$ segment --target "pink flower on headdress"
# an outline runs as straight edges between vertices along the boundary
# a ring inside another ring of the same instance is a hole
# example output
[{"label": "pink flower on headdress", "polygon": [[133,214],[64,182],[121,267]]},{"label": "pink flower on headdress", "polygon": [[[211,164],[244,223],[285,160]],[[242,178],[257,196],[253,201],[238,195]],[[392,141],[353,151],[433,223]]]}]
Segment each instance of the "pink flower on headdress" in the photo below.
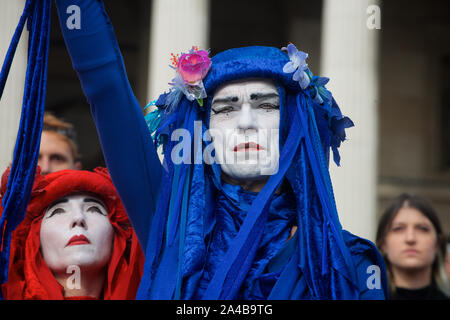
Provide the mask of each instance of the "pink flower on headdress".
[{"label": "pink flower on headdress", "polygon": [[203,100],[207,95],[202,81],[206,76],[211,67],[212,61],[208,56],[209,52],[205,50],[199,50],[198,47],[192,47],[189,53],[175,54],[172,53],[170,59],[172,63],[171,67],[177,71],[175,78],[168,84],[173,85],[174,89],[169,100],[171,101],[170,105],[173,106],[178,103],[181,92],[185,95],[187,99],[191,101],[196,100],[200,106],[203,106]]},{"label": "pink flower on headdress", "polygon": [[180,57],[177,65],[177,69],[183,79],[191,85],[197,85],[207,74],[209,70],[211,65],[211,61],[206,50],[198,50],[192,49],[189,53],[183,54]]}]

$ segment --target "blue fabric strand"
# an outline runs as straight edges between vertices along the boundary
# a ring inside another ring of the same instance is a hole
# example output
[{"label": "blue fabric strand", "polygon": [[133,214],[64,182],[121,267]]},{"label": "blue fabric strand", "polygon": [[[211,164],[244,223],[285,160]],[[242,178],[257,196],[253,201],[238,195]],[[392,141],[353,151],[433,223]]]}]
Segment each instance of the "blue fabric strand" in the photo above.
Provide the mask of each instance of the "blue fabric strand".
[{"label": "blue fabric strand", "polygon": [[28,21],[29,37],[28,62],[26,75],[21,117],[7,189],[2,200],[3,214],[0,220],[1,239],[0,270],[0,285],[7,281],[9,260],[11,234],[23,219],[30,196],[36,170],[42,129],[42,125],[45,102],[47,63],[49,44],[51,0],[34,1],[28,0],[15,32],[0,75],[0,90],[2,94],[17,45],[26,21]]},{"label": "blue fabric strand", "polygon": [[[323,171],[320,170],[320,160],[317,156],[315,150],[320,150],[320,148],[314,148],[308,134],[306,140],[305,140],[311,167],[314,175],[318,193],[324,214],[329,220],[333,234],[337,241],[337,244],[346,264],[346,268],[341,268],[340,270],[348,279],[354,283],[356,282],[354,271],[349,255],[341,239],[340,231],[341,229],[339,222],[333,218],[337,216],[331,212],[334,206],[330,206],[330,199],[328,190],[323,180]],[[306,132],[309,130],[308,121],[305,119],[308,114],[305,104],[300,102],[300,96],[297,96],[297,105],[299,110],[299,114]],[[325,233],[323,236],[327,236]]]},{"label": "blue fabric strand", "polygon": [[182,275],[182,269],[184,260],[183,256],[184,252],[184,246],[186,234],[186,224],[188,205],[188,198],[190,190],[189,185],[190,187],[190,169],[187,173],[187,177],[185,181],[185,187],[183,193],[182,211],[180,229],[180,241],[178,255],[177,283],[176,288],[175,296],[174,300],[179,300],[181,297]]}]

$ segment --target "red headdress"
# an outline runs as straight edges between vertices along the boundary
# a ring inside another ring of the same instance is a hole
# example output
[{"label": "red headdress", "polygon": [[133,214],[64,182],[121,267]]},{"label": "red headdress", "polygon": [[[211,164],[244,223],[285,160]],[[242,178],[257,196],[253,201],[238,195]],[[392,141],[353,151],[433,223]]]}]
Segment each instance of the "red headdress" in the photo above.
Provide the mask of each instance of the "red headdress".
[{"label": "red headdress", "polygon": [[[113,251],[107,270],[102,299],[109,300],[135,299],[137,290],[143,270],[144,256],[135,233],[132,228],[122,203],[105,168],[97,168],[93,172],[89,171],[61,170],[44,176],[37,172],[30,201],[27,210],[25,218],[12,234],[11,243],[11,251],[8,280],[2,287],[4,298],[17,300],[28,299],[48,299],[55,300],[64,299],[62,286],[57,282],[52,273],[45,263],[40,252],[40,229],[42,218],[47,207],[56,200],[73,193],[84,192],[94,194],[104,202],[109,212],[108,216],[115,233]],[[4,194],[9,174],[9,169],[3,174],[0,194]]]}]

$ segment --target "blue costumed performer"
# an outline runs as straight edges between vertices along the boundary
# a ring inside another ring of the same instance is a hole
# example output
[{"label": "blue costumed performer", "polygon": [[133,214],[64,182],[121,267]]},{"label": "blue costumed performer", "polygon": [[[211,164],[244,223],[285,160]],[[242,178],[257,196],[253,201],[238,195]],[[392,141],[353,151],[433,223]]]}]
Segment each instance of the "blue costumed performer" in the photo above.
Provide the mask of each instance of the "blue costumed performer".
[{"label": "blue costumed performer", "polygon": [[[121,54],[110,21],[100,0],[56,0],[63,34],[73,64],[89,102],[109,171],[145,253],[146,261],[137,299],[384,299],[387,294],[385,269],[382,258],[373,244],[342,229],[338,217],[328,170],[330,148],[335,162],[339,164],[338,148],[345,137],[344,129],[353,125],[349,118],[343,117],[331,94],[324,86],[329,79],[313,76],[305,61],[307,55],[291,44],[284,48],[254,46],[227,50],[209,59],[208,52],[194,47],[184,54],[172,56],[176,75],[170,91],[161,95],[155,102],[156,110],[144,117],[128,81]],[[69,17],[67,7],[80,6],[82,28],[67,28],[66,21]],[[156,150],[161,145],[164,158],[161,164]],[[378,270],[376,279],[371,279],[370,270]]]}]

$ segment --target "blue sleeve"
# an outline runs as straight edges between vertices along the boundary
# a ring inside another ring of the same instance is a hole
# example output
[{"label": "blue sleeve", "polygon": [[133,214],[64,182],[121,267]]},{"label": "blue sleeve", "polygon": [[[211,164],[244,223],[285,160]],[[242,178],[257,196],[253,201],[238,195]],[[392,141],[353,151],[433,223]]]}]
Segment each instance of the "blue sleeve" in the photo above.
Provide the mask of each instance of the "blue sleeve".
[{"label": "blue sleeve", "polygon": [[91,107],[91,112],[96,126],[106,163],[115,186],[125,207],[142,247],[145,252],[150,225],[156,206],[160,183],[162,167],[145,121],[142,110],[132,90],[128,80],[121,53],[110,21],[100,0],[56,0],[59,18],[64,39],[72,61],[73,66],[79,77],[84,92]]}]

